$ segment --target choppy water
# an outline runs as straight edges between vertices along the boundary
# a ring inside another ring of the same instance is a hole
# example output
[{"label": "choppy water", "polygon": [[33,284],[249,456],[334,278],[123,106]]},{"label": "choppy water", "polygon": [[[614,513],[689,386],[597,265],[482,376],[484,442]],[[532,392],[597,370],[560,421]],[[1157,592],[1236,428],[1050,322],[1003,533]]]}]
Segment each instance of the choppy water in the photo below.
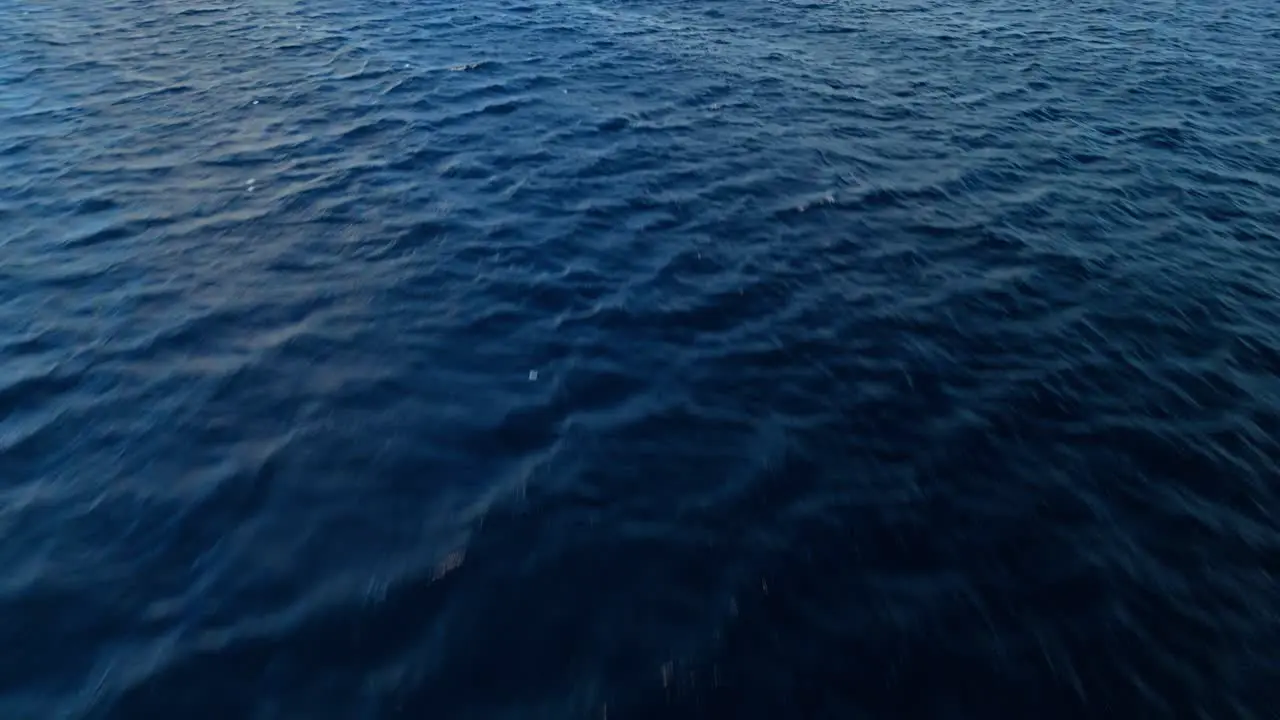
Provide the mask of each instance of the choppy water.
[{"label": "choppy water", "polygon": [[1280,7],[1268,0],[629,0],[0,1],[0,716],[7,718],[706,718],[1272,717],[1280,701]]}]

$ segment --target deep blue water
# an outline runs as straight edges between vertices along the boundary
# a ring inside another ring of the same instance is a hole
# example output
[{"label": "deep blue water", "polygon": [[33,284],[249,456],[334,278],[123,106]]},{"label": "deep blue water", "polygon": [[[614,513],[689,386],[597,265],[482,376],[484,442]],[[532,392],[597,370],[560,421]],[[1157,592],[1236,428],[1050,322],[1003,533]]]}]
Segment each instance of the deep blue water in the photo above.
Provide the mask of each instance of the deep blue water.
[{"label": "deep blue water", "polygon": [[470,0],[0,0],[0,718],[1270,718],[1280,705],[1280,9],[1272,0]]}]

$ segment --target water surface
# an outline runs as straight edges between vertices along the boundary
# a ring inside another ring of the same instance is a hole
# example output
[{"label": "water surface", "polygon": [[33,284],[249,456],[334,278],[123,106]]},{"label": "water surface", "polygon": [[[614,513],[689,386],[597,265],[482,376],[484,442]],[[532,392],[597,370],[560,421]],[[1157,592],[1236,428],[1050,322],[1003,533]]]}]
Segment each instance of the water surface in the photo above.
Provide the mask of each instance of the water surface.
[{"label": "water surface", "polygon": [[40,718],[715,718],[1265,717],[1280,705],[1280,285],[1280,6],[1264,0],[738,0],[253,0],[0,1],[0,716]]}]

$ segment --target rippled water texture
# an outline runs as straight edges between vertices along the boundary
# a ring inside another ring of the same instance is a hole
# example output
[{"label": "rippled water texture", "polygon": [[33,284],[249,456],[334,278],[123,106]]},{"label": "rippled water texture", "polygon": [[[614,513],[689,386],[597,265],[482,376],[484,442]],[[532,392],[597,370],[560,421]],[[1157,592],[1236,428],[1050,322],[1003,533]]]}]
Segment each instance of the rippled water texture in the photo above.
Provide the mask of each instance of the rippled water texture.
[{"label": "rippled water texture", "polygon": [[7,718],[885,718],[1274,717],[1280,671],[1280,6],[1269,0],[629,0],[210,0],[0,1],[0,716]]}]

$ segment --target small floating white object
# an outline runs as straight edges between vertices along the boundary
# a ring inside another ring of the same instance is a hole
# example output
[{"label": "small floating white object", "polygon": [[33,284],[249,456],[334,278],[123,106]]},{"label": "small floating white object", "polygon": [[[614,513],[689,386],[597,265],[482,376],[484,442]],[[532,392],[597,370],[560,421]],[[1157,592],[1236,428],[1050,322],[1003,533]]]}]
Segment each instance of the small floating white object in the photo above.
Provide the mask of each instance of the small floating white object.
[{"label": "small floating white object", "polygon": [[528,379],[531,381],[537,381],[539,374],[537,370],[530,370],[529,372]]},{"label": "small floating white object", "polygon": [[253,106],[254,105],[258,105],[259,103],[258,99],[257,100],[252,101]]}]

